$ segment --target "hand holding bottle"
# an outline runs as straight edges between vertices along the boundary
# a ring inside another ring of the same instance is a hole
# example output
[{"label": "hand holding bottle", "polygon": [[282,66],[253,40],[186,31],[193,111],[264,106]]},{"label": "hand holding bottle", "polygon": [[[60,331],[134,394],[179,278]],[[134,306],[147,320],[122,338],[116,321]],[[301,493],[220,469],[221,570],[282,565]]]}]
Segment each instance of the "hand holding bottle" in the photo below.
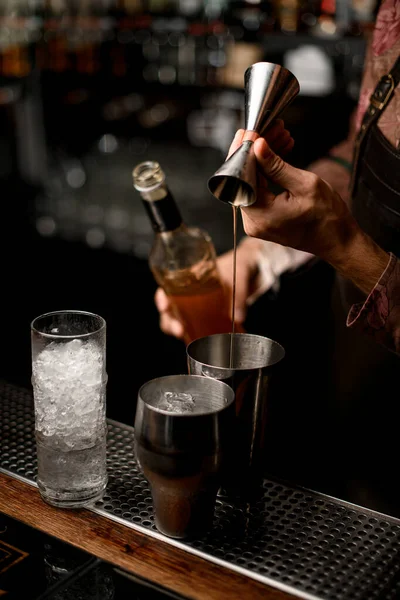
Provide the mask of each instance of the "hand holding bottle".
[{"label": "hand holding bottle", "polygon": [[221,280],[217,269],[215,248],[209,234],[200,228],[186,225],[183,221],[178,207],[165,181],[165,173],[156,161],[146,161],[137,165],[133,171],[133,182],[141,197],[155,234],[149,257],[149,265],[155,279],[168,298],[168,304],[171,314],[183,324],[183,339],[187,343],[197,338],[218,333],[226,333],[232,330],[231,301],[228,291]]},{"label": "hand holding bottle", "polygon": [[[243,327],[247,312],[247,299],[254,292],[255,282],[258,272],[258,266],[259,248],[264,242],[251,238],[247,238],[237,247],[236,264],[236,291],[235,314],[235,331],[239,332],[244,330]],[[160,315],[160,327],[163,332],[167,334],[183,340],[185,339],[185,328],[181,320],[177,319],[172,305],[169,298],[161,287],[156,290],[155,297],[155,303]],[[217,257],[217,265],[221,281],[230,296],[232,295],[233,259],[233,249]]]},{"label": "hand holding bottle", "polygon": [[[248,301],[254,294],[258,285],[257,277],[259,273],[260,255],[260,249],[264,244],[258,240],[246,238],[237,246],[236,271],[235,330],[242,331],[248,308]],[[160,286],[155,293],[155,303],[160,315],[160,328],[165,334],[173,336],[179,339],[185,339],[185,328],[182,322],[177,316],[170,299]],[[276,119],[269,128],[267,138],[271,145],[279,155],[286,156],[293,147],[294,141],[289,131],[285,129],[283,119]],[[229,296],[232,297],[233,269],[233,251],[231,250],[217,257],[217,264],[221,280],[228,291]],[[234,139],[228,153],[228,158],[239,146],[238,138]],[[265,246],[263,260],[268,262],[268,252],[265,256]]]}]

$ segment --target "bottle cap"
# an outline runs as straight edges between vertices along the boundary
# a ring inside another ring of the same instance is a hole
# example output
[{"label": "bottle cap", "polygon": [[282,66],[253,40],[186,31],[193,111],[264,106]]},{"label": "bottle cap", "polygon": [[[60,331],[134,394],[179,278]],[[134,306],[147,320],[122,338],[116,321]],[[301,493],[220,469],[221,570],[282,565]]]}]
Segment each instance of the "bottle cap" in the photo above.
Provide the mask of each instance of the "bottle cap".
[{"label": "bottle cap", "polygon": [[140,192],[150,192],[154,189],[158,188],[165,180],[165,174],[157,161],[145,161],[138,164],[133,170],[132,174],[134,187]]}]

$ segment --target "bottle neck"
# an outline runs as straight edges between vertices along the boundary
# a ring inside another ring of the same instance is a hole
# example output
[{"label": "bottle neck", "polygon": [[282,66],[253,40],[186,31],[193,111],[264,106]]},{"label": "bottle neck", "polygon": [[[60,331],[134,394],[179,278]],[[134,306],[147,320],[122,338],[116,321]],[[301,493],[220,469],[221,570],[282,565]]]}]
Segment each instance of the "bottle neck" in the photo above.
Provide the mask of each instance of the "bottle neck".
[{"label": "bottle neck", "polygon": [[171,193],[165,185],[149,192],[141,192],[142,200],[147,213],[150,219],[154,233],[162,233],[172,231],[178,228],[183,222],[180,212]]}]

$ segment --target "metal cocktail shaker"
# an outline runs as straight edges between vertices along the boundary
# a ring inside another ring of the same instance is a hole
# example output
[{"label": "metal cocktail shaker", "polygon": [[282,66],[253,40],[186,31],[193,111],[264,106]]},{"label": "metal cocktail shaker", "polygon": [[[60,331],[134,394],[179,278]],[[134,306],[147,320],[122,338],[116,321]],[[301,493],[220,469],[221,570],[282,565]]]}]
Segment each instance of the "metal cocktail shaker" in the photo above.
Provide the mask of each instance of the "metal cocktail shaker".
[{"label": "metal cocktail shaker", "polygon": [[212,523],[217,492],[221,485],[223,471],[230,451],[234,419],[234,392],[226,383],[193,375],[173,375],[157,378],[146,383],[139,389],[135,423],[135,452],[139,465],[151,488],[156,527],[159,531],[172,538],[185,538],[205,534]]},{"label": "metal cocktail shaker", "polygon": [[189,373],[219,380],[229,385],[235,391],[235,417],[234,439],[222,486],[228,495],[243,496],[251,495],[260,487],[264,468],[263,455],[268,408],[269,392],[271,381],[285,354],[284,348],[275,341],[265,337],[252,334],[236,334],[219,334],[198,339],[187,346],[188,369]]}]

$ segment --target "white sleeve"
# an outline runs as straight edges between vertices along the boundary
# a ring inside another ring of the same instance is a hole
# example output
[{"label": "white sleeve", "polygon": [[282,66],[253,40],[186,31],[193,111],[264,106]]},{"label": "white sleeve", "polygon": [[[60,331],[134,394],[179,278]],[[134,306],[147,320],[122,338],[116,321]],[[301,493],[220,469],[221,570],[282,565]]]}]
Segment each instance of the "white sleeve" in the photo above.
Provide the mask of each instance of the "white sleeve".
[{"label": "white sleeve", "polygon": [[311,254],[272,242],[266,241],[262,241],[257,250],[258,254],[257,260],[258,264],[258,274],[256,282],[256,290],[248,299],[248,304],[252,304],[256,300],[263,294],[270,289],[279,290],[280,282],[280,277],[284,272],[293,271],[305,264],[315,256]]}]

